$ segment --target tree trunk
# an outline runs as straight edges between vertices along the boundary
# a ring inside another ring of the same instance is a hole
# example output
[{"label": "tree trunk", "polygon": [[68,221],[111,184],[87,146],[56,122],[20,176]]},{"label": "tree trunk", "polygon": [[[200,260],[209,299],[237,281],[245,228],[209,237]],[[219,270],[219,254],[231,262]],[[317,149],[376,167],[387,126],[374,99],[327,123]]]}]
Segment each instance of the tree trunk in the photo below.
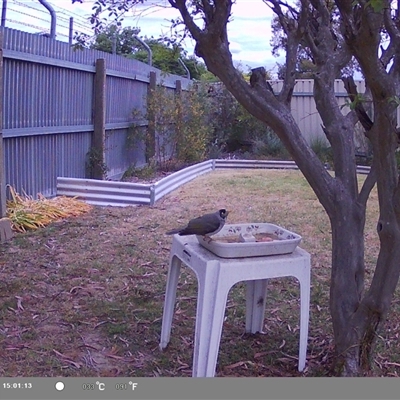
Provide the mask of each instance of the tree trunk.
[{"label": "tree trunk", "polygon": [[365,206],[344,197],[337,201],[336,211],[330,216],[332,231],[332,263],[330,297],[330,308],[334,333],[335,351],[335,358],[333,367],[337,375],[346,376],[358,376],[367,374],[371,369],[372,358],[378,331],[384,323],[399,278],[400,266],[400,227],[396,211],[399,207],[398,194],[399,189],[388,181],[386,186],[381,178],[378,190],[381,206],[381,210],[377,228],[380,241],[380,249],[374,275],[368,290],[364,295],[364,242]]},{"label": "tree trunk", "polygon": [[359,353],[357,346],[359,339],[357,331],[349,333],[349,321],[358,308],[364,291],[364,241],[365,207],[357,203],[344,198],[338,202],[334,214],[330,216],[332,232],[332,261],[330,295],[330,305],[336,350],[336,354],[334,366],[336,370],[345,370],[344,374],[357,375],[359,371]]}]

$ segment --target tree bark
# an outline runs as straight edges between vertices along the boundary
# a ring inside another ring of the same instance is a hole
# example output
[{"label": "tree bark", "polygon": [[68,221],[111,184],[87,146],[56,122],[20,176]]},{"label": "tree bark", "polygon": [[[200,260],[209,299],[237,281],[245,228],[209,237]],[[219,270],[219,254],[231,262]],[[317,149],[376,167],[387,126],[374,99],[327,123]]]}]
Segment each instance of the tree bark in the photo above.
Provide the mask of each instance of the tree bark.
[{"label": "tree bark", "polygon": [[339,375],[354,376],[360,374],[360,363],[358,347],[359,341],[359,336],[356,331],[349,331],[349,321],[360,305],[364,289],[364,275],[365,271],[364,260],[364,241],[365,207],[359,204],[343,201],[338,204],[336,213],[331,216],[332,240],[332,261],[330,295],[330,309],[334,334],[335,352],[334,368]]}]

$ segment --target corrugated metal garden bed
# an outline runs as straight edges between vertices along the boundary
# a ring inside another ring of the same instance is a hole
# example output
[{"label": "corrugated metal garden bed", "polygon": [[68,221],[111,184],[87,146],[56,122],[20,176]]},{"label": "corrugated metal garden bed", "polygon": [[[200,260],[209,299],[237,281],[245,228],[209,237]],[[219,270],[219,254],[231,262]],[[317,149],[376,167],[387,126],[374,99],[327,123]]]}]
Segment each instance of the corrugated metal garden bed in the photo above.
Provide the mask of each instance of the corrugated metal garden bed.
[{"label": "corrugated metal garden bed", "polygon": [[[149,184],[127,182],[85,179],[62,177],[57,177],[57,195],[76,197],[90,204],[102,206],[118,206],[139,205],[143,204],[148,205],[153,205],[164,196],[177,188],[203,174],[211,172],[218,169],[290,169],[297,170],[298,168],[294,161],[262,160],[211,159],[188,167],[173,173],[155,183]],[[359,166],[356,171],[361,174],[368,174],[370,167]]]}]

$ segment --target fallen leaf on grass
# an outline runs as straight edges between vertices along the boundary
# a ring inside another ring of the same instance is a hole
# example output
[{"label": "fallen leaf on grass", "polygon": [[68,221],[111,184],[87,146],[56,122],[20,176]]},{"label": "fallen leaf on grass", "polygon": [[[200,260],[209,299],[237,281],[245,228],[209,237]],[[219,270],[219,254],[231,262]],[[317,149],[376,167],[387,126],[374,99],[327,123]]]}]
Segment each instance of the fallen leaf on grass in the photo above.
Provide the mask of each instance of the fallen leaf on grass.
[{"label": "fallen leaf on grass", "polygon": [[276,360],[284,363],[288,363],[290,362],[291,364],[292,360],[288,358],[279,358]]},{"label": "fallen leaf on grass", "polygon": [[190,369],[190,367],[187,363],[183,363],[178,361],[180,365],[177,369],[177,371],[180,371]]},{"label": "fallen leaf on grass", "polygon": [[22,345],[12,346],[7,347],[4,349],[8,351],[25,349],[30,349],[32,348],[24,344],[20,344]]},{"label": "fallen leaf on grass", "polygon": [[15,297],[17,300],[17,306],[18,310],[24,311],[25,310],[22,304],[22,297],[18,296],[15,296]]},{"label": "fallen leaf on grass", "polygon": [[233,369],[244,365],[249,362],[247,361],[241,361],[224,367],[226,369]]},{"label": "fallen leaf on grass", "polygon": [[254,354],[254,358],[256,359],[262,357],[264,357],[266,355],[275,353],[277,351],[266,351],[262,352],[259,352]]},{"label": "fallen leaf on grass", "polygon": [[65,363],[66,362],[74,366],[75,368],[80,369],[82,365],[83,364],[78,363],[68,359],[65,359]]},{"label": "fallen leaf on grass", "polygon": [[185,367],[186,366],[182,366],[180,367],[179,367],[175,370],[185,373],[191,373],[192,371],[189,366]]},{"label": "fallen leaf on grass", "polygon": [[99,349],[93,346],[87,344],[83,344],[83,345],[78,346],[78,348],[83,348],[81,347],[90,348],[94,350],[98,351]]},{"label": "fallen leaf on grass", "polygon": [[126,357],[118,356],[113,354],[105,353],[104,355],[107,357],[118,360],[123,360],[128,361],[124,358]]},{"label": "fallen leaf on grass", "polygon": [[96,328],[104,324],[109,323],[111,322],[107,320],[103,321],[102,321],[98,323],[93,327]]},{"label": "fallen leaf on grass", "polygon": [[118,335],[118,339],[124,343],[128,346],[129,346],[130,342],[127,340],[119,336]]},{"label": "fallen leaf on grass", "polygon": [[294,360],[298,360],[298,357],[292,356],[288,354],[282,352],[282,353],[284,356]]},{"label": "fallen leaf on grass", "polygon": [[79,289],[85,290],[85,288],[81,286],[73,286],[75,287],[71,288],[69,292],[71,293],[75,292]]},{"label": "fallen leaf on grass", "polygon": [[66,362],[72,365],[78,369],[81,368],[82,364],[74,361],[73,362],[72,358],[61,353],[54,349],[51,350],[55,353],[55,354],[59,356]]},{"label": "fallen leaf on grass", "polygon": [[400,363],[392,362],[384,362],[383,365],[388,366],[395,366],[400,367]]}]

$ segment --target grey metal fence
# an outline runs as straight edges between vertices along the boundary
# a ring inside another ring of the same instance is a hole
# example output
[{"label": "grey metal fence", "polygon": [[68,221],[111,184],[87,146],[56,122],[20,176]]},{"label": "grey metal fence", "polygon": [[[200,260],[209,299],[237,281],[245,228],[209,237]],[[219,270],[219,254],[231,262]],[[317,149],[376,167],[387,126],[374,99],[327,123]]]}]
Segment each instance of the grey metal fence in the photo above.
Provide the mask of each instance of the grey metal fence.
[{"label": "grey metal fence", "polygon": [[[126,141],[128,130],[134,120],[132,113],[133,109],[146,110],[146,97],[152,74],[156,82],[174,91],[178,80],[180,89],[187,90],[192,82],[188,79],[180,76],[164,74],[159,70],[137,61],[95,50],[74,50],[68,44],[37,35],[2,27],[0,31],[3,67],[2,127],[4,154],[4,180],[19,191],[35,196],[40,193],[46,196],[55,196],[57,177],[88,178],[87,163],[88,153],[92,146],[98,109],[95,105],[96,87],[96,60],[105,59],[105,100],[104,150],[103,159],[108,168],[107,175],[108,179],[118,179],[131,164],[144,165],[144,147],[139,143],[137,148],[127,148]],[[141,121],[142,126],[148,121]]]}]

